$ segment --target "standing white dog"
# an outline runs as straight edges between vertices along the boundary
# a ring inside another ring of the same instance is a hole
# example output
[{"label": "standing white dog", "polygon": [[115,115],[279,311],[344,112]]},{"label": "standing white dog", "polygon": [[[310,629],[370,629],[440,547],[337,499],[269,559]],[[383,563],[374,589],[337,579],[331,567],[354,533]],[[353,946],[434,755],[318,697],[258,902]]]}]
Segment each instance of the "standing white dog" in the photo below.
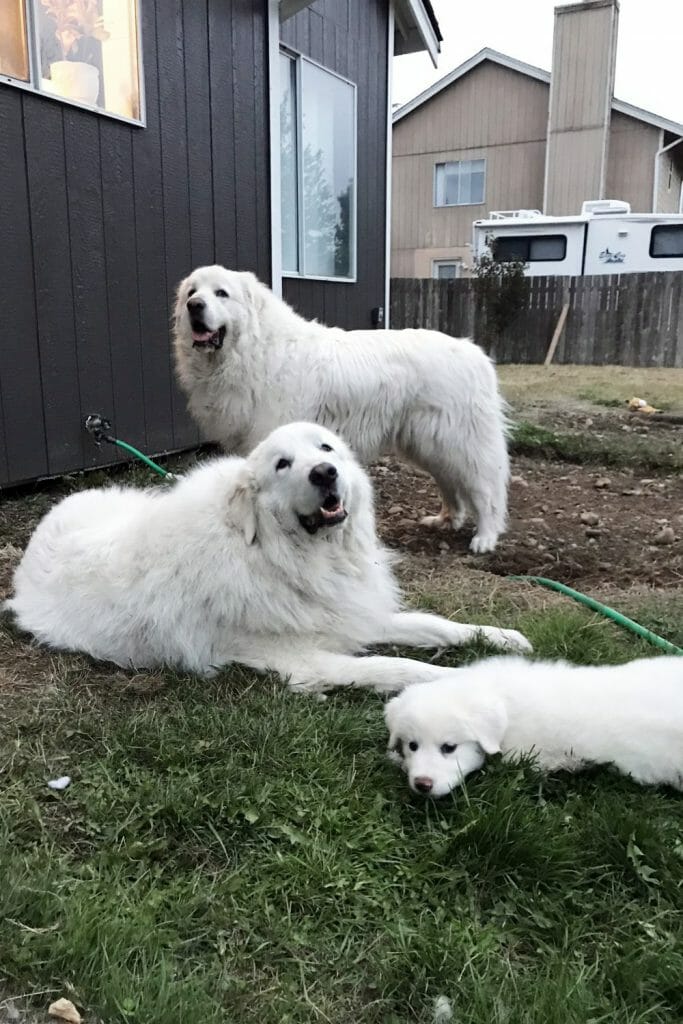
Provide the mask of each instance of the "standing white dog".
[{"label": "standing white dog", "polygon": [[165,664],[204,674],[232,662],[282,674],[295,689],[312,691],[353,684],[391,691],[447,673],[448,669],[412,660],[378,656],[352,657],[374,643],[404,644],[413,647],[441,647],[464,643],[480,635],[500,648],[529,650],[529,643],[518,632],[459,624],[430,614],[400,611],[398,589],[389,567],[389,555],[376,540],[370,481],[341,440],[323,427],[306,423],[288,425],[275,431],[246,458],[223,458],[203,465],[173,485],[148,491],[117,487],[82,492],[64,499],[40,522],[14,575],[15,597],[7,603],[21,627],[53,647],[81,651],[126,667],[152,667]]},{"label": "standing white dog", "polygon": [[533,662],[520,658],[491,658],[451,672],[450,677],[408,688],[385,706],[391,756],[403,766],[413,790],[441,797],[463,782],[466,775],[482,766],[486,755],[502,752],[505,758],[531,753],[543,771],[576,771],[590,764],[610,764],[642,784],[667,784],[683,790],[683,656],[660,656],[615,666],[579,667],[562,662]]},{"label": "standing white dog", "polygon": [[509,472],[504,408],[492,362],[473,342],[426,330],[376,331],[346,331],[303,319],[252,275],[213,266],[196,269],[178,288],[175,312],[174,347],[178,378],[189,399],[189,410],[209,439],[219,441],[227,451],[245,454],[277,426],[297,419],[316,421],[339,432],[365,463],[392,449],[434,476],[444,500],[441,512],[422,521],[430,526],[451,523],[457,530],[471,511],[477,526],[470,547],[473,552],[491,552],[505,526]]}]

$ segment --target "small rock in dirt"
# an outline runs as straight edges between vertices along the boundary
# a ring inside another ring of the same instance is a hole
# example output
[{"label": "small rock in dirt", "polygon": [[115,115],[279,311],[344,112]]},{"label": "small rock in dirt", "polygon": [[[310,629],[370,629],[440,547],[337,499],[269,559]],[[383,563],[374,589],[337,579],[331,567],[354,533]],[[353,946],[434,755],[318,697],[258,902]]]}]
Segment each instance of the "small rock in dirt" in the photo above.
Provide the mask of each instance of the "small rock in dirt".
[{"label": "small rock in dirt", "polygon": [[397,525],[401,527],[413,528],[415,526],[415,522],[412,519],[404,518],[399,520]]},{"label": "small rock in dirt", "polygon": [[669,545],[675,543],[675,537],[674,530],[669,526],[665,526],[653,537],[653,542],[658,545]]},{"label": "small rock in dirt", "polygon": [[532,518],[528,520],[529,525],[540,526],[545,525],[545,520],[541,517],[535,517],[537,518]]},{"label": "small rock in dirt", "polygon": [[403,506],[395,505],[388,509],[388,515],[394,515],[403,514],[404,510]]},{"label": "small rock in dirt", "polygon": [[613,567],[611,562],[598,562],[598,569],[607,572],[611,571]]},{"label": "small rock in dirt", "polygon": [[640,480],[640,484],[643,486],[648,486],[653,484],[657,481],[653,478],[644,478]]},{"label": "small rock in dirt", "polygon": [[609,477],[598,477],[593,484],[596,489],[606,489],[610,487],[612,482]]},{"label": "small rock in dirt", "polygon": [[527,488],[528,484],[526,480],[522,477],[518,475],[512,475],[510,478],[510,484]]},{"label": "small rock in dirt", "polygon": [[592,546],[597,545],[598,541],[595,537],[590,537],[587,543]]},{"label": "small rock in dirt", "polygon": [[61,998],[50,1005],[48,1009],[48,1014],[62,1020],[76,1024],[80,1024],[82,1017],[72,1002],[64,998]]},{"label": "small rock in dirt", "polygon": [[587,527],[585,531],[585,535],[590,538],[597,538],[603,536],[605,531],[601,528],[593,526],[591,527]]},{"label": "small rock in dirt", "polygon": [[580,517],[581,522],[588,526],[596,526],[599,522],[599,517],[596,513],[588,511],[590,512],[581,512]]},{"label": "small rock in dirt", "polygon": [[445,553],[450,551],[450,545],[446,542],[441,542],[439,545],[439,549],[440,551]]},{"label": "small rock in dirt", "polygon": [[643,493],[642,489],[638,488],[634,488],[632,489],[626,489],[621,491],[621,494],[625,496],[641,496]]}]

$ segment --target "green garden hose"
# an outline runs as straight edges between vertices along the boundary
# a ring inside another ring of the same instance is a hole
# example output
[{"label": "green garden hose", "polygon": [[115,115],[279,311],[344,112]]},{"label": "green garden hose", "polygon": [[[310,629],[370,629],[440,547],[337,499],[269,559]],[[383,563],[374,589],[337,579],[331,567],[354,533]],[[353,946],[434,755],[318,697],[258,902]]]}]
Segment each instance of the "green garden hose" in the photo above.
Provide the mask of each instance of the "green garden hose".
[{"label": "green garden hose", "polygon": [[683,650],[675,645],[613,609],[592,598],[561,583],[544,577],[517,575],[512,575],[507,578],[519,581],[532,582],[570,597],[578,602],[610,619],[620,626],[628,630],[670,654],[683,655]]},{"label": "green garden hose", "polygon": [[111,423],[100,414],[90,414],[85,421],[85,428],[91,435],[98,446],[104,441],[119,447],[144,463],[160,476],[170,480],[175,479],[175,475],[169,472],[131,445],[117,438],[111,434]]}]

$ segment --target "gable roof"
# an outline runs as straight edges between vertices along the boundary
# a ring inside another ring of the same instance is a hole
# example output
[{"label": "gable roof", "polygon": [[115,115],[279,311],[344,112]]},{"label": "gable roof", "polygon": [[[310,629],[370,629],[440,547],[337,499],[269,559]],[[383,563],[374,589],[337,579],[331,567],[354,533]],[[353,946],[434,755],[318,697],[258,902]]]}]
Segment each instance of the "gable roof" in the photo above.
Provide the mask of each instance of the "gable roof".
[{"label": "gable roof", "polygon": [[[511,57],[493,49],[485,47],[414,98],[397,109],[393,115],[393,123],[396,123],[485,61],[489,61],[537,80],[549,86],[551,78],[550,72]],[[665,118],[644,109],[613,98],[612,110],[640,120],[660,129],[683,137],[683,124]]]}]

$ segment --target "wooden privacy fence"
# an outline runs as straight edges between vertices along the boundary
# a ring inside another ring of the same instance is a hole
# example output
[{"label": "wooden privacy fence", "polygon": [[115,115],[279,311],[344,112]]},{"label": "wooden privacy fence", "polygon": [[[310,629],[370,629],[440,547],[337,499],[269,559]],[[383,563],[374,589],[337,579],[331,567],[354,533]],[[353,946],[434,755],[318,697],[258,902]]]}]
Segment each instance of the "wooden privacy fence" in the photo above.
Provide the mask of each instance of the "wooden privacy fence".
[{"label": "wooden privacy fence", "polygon": [[543,363],[564,305],[568,302],[568,312],[554,357],[555,362],[581,364],[668,367],[683,367],[683,272],[574,277],[529,277],[526,305],[510,319],[501,333],[492,336],[474,279],[445,280],[396,278],[391,280],[391,327],[421,327],[435,329],[454,336],[472,336],[500,363]]}]

